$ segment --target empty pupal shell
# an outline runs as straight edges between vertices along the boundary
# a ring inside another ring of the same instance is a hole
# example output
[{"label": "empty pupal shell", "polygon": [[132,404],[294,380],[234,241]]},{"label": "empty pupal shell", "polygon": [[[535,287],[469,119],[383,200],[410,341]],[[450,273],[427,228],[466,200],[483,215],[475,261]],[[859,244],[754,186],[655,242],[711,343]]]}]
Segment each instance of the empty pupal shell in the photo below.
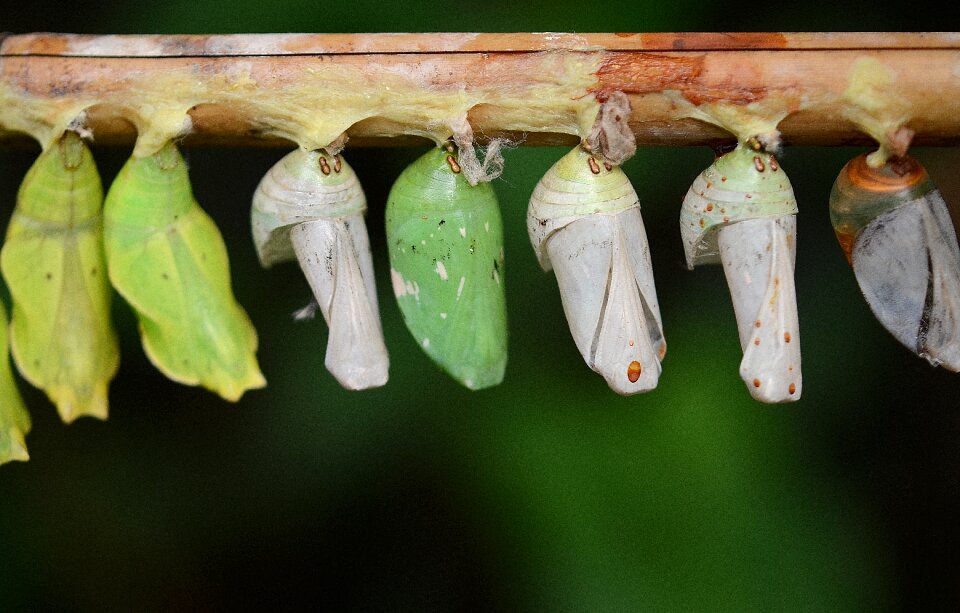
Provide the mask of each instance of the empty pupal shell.
[{"label": "empty pupal shell", "polygon": [[370,247],[363,215],[366,207],[365,196],[354,172],[340,156],[331,156],[321,151],[305,151],[297,149],[273,166],[258,186],[253,201],[252,220],[255,242],[264,266],[296,257],[309,283],[330,330],[325,360],[326,367],[344,388],[356,390],[383,386],[388,380],[389,360],[381,328]]},{"label": "empty pupal shell", "polygon": [[354,171],[339,155],[332,156],[323,151],[306,151],[297,149],[284,157],[267,172],[255,191],[251,213],[251,223],[256,249],[262,265],[267,268],[277,263],[295,259],[295,253],[290,241],[290,227],[302,222],[364,214],[366,209],[365,195]]},{"label": "empty pupal shell", "polygon": [[853,267],[859,285],[874,315],[899,342],[934,365],[942,365],[951,371],[960,371],[960,250],[952,220],[942,196],[920,164],[908,156],[892,160],[878,168],[870,168],[864,154],[847,163],[834,184],[830,199],[831,219],[841,245]]},{"label": "empty pupal shell", "polygon": [[119,366],[119,348],[110,315],[112,292],[108,279],[103,243],[103,189],[92,154],[81,138],[73,131],[65,133],[57,144],[44,151],[29,170],[21,185],[0,256],[0,267],[13,299],[10,341],[13,358],[21,374],[33,385],[43,390],[55,405],[63,421],[69,423],[84,415],[106,420],[108,414],[108,386]]},{"label": "empty pupal shell", "polygon": [[30,458],[24,440],[31,428],[31,421],[15,383],[11,370],[8,355],[7,332],[7,315],[5,305],[0,301],[0,398],[0,464],[12,461],[26,461]]},{"label": "empty pupal shell", "polygon": [[604,164],[578,146],[558,161],[539,181],[530,200],[527,218],[530,238],[542,267],[555,272],[570,330],[586,364],[603,376],[614,391],[626,395],[650,390],[656,387],[666,349],[652,271],[652,265],[638,198],[628,178],[619,167]]},{"label": "empty pupal shell", "polygon": [[681,225],[688,265],[721,261],[731,294],[743,353],[740,375],[754,399],[769,403],[794,401],[800,398],[802,387],[798,317],[794,284],[795,240],[797,207],[790,183],[772,155],[752,150],[741,143],[735,150],[719,158],[697,178],[684,199],[681,215]]},{"label": "empty pupal shell", "polygon": [[386,226],[393,290],[407,326],[424,351],[445,371],[466,387],[476,390],[499,384],[503,378],[507,357],[507,330],[504,286],[504,259],[502,223],[494,190],[488,182],[471,186],[462,174],[456,154],[439,148],[426,153],[403,171],[391,189],[386,210]]},{"label": "empty pupal shell", "polygon": [[365,225],[360,214],[350,217],[330,220],[324,219],[298,224],[291,229],[290,238],[302,268],[330,330],[325,360],[325,366],[345,388],[356,390],[383,386],[388,380],[389,360],[381,329],[369,242]]}]

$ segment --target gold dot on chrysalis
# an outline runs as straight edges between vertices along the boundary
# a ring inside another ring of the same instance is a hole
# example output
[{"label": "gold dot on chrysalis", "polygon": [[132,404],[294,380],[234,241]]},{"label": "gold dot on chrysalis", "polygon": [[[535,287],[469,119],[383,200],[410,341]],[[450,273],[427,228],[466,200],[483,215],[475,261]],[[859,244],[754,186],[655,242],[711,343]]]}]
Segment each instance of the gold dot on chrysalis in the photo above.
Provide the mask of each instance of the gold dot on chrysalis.
[{"label": "gold dot on chrysalis", "polygon": [[791,341],[791,336],[790,332],[785,332],[784,335],[784,340],[786,343],[790,343]]},{"label": "gold dot on chrysalis", "polygon": [[591,157],[588,160],[588,164],[592,173],[595,174],[600,174],[600,168],[595,158]]},{"label": "gold dot on chrysalis", "polygon": [[457,173],[461,173],[461,167],[452,155],[448,155],[446,160],[452,172]]},{"label": "gold dot on chrysalis", "polygon": [[321,170],[324,175],[329,175],[331,171],[329,164],[325,157],[321,156],[319,158],[319,163]]},{"label": "gold dot on chrysalis", "polygon": [[790,395],[795,394],[796,390],[796,387],[794,383],[791,383],[788,388],[788,391]]},{"label": "gold dot on chrysalis", "polygon": [[637,361],[633,361],[628,365],[627,372],[627,377],[631,383],[635,383],[639,378],[641,374],[642,370],[641,364]]}]

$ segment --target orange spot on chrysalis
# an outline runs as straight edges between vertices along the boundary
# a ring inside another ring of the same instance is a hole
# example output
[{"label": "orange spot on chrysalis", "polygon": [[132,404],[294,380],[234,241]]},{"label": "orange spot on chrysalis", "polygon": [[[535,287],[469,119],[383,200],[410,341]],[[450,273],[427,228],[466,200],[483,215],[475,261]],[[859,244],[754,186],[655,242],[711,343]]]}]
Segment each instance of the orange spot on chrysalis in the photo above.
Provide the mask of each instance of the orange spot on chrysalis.
[{"label": "orange spot on chrysalis", "polygon": [[760,328],[762,325],[761,319],[760,321],[759,319],[755,321],[755,326],[756,328]]},{"label": "orange spot on chrysalis", "polygon": [[791,341],[791,336],[790,332],[785,332],[784,335],[784,340],[786,343],[790,343]]},{"label": "orange spot on chrysalis", "polygon": [[755,388],[759,388],[761,384],[760,380],[758,379],[754,379],[752,383]]},{"label": "orange spot on chrysalis", "polygon": [[793,395],[796,391],[796,387],[794,383],[791,383],[788,388],[788,390],[789,394]]},{"label": "orange spot on chrysalis", "polygon": [[627,372],[627,377],[631,383],[635,383],[639,378],[641,374],[642,370],[641,364],[637,361],[633,361],[628,365]]},{"label": "orange spot on chrysalis", "polygon": [[595,158],[591,157],[588,160],[588,164],[592,173],[595,174],[600,174],[600,168]]},{"label": "orange spot on chrysalis", "polygon": [[760,338],[758,337],[756,337],[753,342],[755,346],[759,346],[760,342]]},{"label": "orange spot on chrysalis", "polygon": [[705,208],[706,211],[708,212],[712,211],[714,207],[713,203],[708,203]]},{"label": "orange spot on chrysalis", "polygon": [[754,156],[753,161],[755,167],[758,172],[763,172],[765,169],[765,165],[762,159],[758,156]]}]

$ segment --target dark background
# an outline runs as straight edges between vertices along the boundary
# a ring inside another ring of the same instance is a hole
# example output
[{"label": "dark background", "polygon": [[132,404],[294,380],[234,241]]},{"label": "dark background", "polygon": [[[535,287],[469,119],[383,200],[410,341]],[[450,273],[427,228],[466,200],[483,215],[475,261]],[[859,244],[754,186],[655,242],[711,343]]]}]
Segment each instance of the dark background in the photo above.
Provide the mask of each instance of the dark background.
[{"label": "dark background", "polygon": [[[218,222],[230,251],[235,291],[261,334],[260,362],[270,385],[232,405],[207,392],[166,381],[144,358],[131,312],[120,299],[114,304],[124,359],[111,391],[111,419],[63,426],[43,394],[19,382],[34,419],[29,463],[0,466],[0,611],[63,609],[83,611],[268,609],[319,606],[340,610],[690,611],[695,610],[956,610],[960,605],[956,548],[960,435],[958,375],[931,368],[899,346],[872,318],[829,228],[826,199],[837,172],[860,148],[788,148],[780,158],[800,201],[797,287],[805,361],[803,399],[793,405],[769,406],[753,403],[736,374],[741,350],[721,269],[685,270],[677,223],[679,204],[690,182],[713,158],[707,148],[644,148],[624,166],[640,195],[651,245],[669,349],[657,391],[621,399],[584,365],[566,328],[554,278],[540,271],[527,240],[523,215],[534,183],[565,150],[527,147],[508,152],[505,175],[495,183],[505,221],[511,354],[504,385],[474,394],[436,370],[406,332],[389,289],[381,213],[389,185],[419,149],[347,150],[370,200],[369,225],[392,369],[387,387],[362,393],[343,392],[322,366],[327,333],[322,320],[295,324],[289,314],[307,302],[310,293],[295,264],[261,271],[248,233],[248,205],[259,177],[284,153],[279,150],[187,150],[196,197]],[[0,14],[0,30],[118,33],[445,31],[930,30],[951,27],[914,4],[908,14],[880,13],[871,2],[838,2],[816,10],[801,3],[712,5],[696,1],[506,3],[254,2],[79,3],[68,11],[52,0],[39,0]],[[35,150],[0,150],[0,211],[7,216]],[[915,150],[951,202],[960,203],[957,150]],[[129,154],[129,147],[94,149],[106,186]]]}]

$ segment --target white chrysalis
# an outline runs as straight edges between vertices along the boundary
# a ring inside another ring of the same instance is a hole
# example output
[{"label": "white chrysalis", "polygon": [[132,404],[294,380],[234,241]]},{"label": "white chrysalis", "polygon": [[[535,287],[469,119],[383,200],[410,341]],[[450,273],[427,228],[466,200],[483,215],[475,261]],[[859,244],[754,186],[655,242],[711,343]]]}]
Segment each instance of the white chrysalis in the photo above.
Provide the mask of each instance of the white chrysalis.
[{"label": "white chrysalis", "polygon": [[339,155],[331,156],[321,151],[304,151],[298,149],[287,155],[271,168],[261,181],[253,198],[252,223],[254,238],[260,260],[265,267],[294,258],[298,260],[330,329],[324,365],[346,389],[366,389],[384,385],[388,377],[389,360],[381,329],[370,248],[363,216],[366,208],[365,196],[354,172]]},{"label": "white chrysalis", "polygon": [[652,265],[638,198],[629,180],[619,167],[604,164],[578,146],[556,163],[538,183],[530,200],[527,219],[530,238],[544,271],[554,270],[570,330],[586,364],[603,376],[614,391],[626,395],[650,390],[656,387],[666,349],[652,271]]},{"label": "white chrysalis", "polygon": [[752,396],[759,401],[770,403],[795,401],[800,398],[802,387],[799,327],[794,281],[797,207],[790,182],[772,155],[752,150],[741,143],[735,150],[719,158],[696,178],[684,199],[681,211],[681,228],[688,266],[720,260],[724,269],[734,308],[743,355],[740,367],[740,375]]},{"label": "white chrysalis", "polygon": [[952,371],[960,371],[960,249],[950,215],[942,196],[920,164],[907,155],[893,160],[876,169],[868,164],[866,155],[861,155],[847,164],[836,181],[830,199],[831,218],[838,237],[853,267],[859,285],[874,315],[898,341],[935,366],[940,365]]}]

